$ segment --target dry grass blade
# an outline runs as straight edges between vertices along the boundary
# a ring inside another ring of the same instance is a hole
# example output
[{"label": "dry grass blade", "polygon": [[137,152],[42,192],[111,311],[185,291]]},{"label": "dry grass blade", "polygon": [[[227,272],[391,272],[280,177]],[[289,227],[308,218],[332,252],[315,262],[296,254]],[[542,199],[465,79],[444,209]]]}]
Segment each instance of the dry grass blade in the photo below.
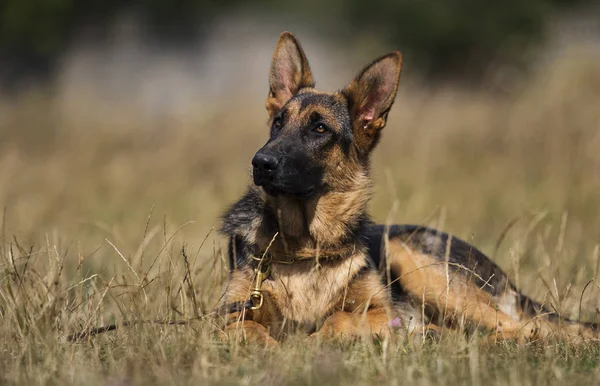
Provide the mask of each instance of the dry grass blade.
[{"label": "dry grass blade", "polygon": [[109,243],[125,263],[130,270],[138,280],[140,291],[141,289],[144,294],[146,305],[148,302],[148,297],[143,285],[143,283],[139,276],[135,270],[130,264],[128,260],[125,257],[119,250],[110,240],[106,239],[104,240]]}]

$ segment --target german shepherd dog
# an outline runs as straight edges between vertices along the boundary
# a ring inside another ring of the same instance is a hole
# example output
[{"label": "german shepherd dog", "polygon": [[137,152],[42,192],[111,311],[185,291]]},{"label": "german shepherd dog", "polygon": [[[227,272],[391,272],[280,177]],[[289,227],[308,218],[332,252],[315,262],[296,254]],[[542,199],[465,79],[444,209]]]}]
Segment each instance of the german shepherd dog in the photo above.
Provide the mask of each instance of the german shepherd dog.
[{"label": "german shepherd dog", "polygon": [[564,331],[571,335],[596,336],[596,325],[566,320],[519,292],[499,267],[475,247],[448,234],[421,226],[405,225],[383,226],[374,224],[366,211],[371,196],[370,155],[378,142],[396,95],[402,63],[401,52],[392,52],[371,62],[343,89],[334,93],[318,92],[305,54],[294,34],[285,31],[280,36],[272,59],[266,108],[269,114],[270,136],[267,142],[253,157],[253,184],[246,193],[223,217],[222,232],[229,237],[230,277],[224,296],[224,303],[253,301],[252,306],[229,313],[226,330],[229,337],[236,329],[245,338],[275,344],[290,328],[323,337],[386,335],[400,326],[411,333],[439,331],[441,326],[465,327],[468,332],[480,328],[489,331],[492,338],[533,339]]}]

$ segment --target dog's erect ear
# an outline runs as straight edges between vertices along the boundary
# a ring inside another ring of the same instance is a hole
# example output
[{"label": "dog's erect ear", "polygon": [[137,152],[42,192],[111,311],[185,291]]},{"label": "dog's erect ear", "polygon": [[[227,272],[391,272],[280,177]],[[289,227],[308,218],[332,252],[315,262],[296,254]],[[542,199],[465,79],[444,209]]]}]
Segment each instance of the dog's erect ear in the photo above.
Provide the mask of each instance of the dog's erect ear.
[{"label": "dog's erect ear", "polygon": [[402,62],[401,53],[396,51],[380,57],[363,69],[358,75],[342,92],[347,99],[352,120],[356,143],[362,151],[370,151],[376,144],[381,130],[386,124],[388,113],[394,101],[397,91]]},{"label": "dog's erect ear", "polygon": [[314,87],[314,83],[308,61],[299,42],[293,34],[289,32],[283,32],[279,38],[272,60],[269,78],[270,89],[266,104],[266,107],[271,117],[277,113],[285,104],[289,100],[301,89],[307,87]]}]

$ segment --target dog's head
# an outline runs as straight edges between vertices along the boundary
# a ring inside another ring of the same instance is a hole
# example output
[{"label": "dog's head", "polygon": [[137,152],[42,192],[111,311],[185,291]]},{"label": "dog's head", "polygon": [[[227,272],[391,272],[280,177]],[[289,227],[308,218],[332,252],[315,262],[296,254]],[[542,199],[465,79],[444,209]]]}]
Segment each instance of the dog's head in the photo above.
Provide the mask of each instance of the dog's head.
[{"label": "dog's head", "polygon": [[363,69],[344,89],[334,93],[325,93],[316,90],[309,64],[298,40],[290,32],[283,32],[279,38],[272,61],[269,80],[270,89],[266,104],[270,119],[270,138],[252,159],[254,183],[264,189],[267,194],[292,196],[301,199],[306,199],[327,191],[347,188],[357,172],[363,172],[368,166],[369,155],[377,143],[396,95],[401,67],[401,54],[397,52],[390,53],[377,59]]}]

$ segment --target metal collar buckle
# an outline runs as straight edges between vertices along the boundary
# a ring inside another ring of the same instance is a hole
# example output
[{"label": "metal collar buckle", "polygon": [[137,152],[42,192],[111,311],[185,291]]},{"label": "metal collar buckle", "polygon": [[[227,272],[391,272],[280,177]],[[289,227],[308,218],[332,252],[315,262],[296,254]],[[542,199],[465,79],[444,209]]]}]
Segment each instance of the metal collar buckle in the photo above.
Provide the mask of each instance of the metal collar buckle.
[{"label": "metal collar buckle", "polygon": [[252,258],[260,262],[259,263],[254,270],[254,281],[248,299],[252,302],[252,306],[249,307],[250,310],[256,310],[261,308],[264,301],[264,297],[261,288],[264,281],[269,277],[271,273],[272,259],[270,254],[266,253],[260,259],[255,257]]}]

